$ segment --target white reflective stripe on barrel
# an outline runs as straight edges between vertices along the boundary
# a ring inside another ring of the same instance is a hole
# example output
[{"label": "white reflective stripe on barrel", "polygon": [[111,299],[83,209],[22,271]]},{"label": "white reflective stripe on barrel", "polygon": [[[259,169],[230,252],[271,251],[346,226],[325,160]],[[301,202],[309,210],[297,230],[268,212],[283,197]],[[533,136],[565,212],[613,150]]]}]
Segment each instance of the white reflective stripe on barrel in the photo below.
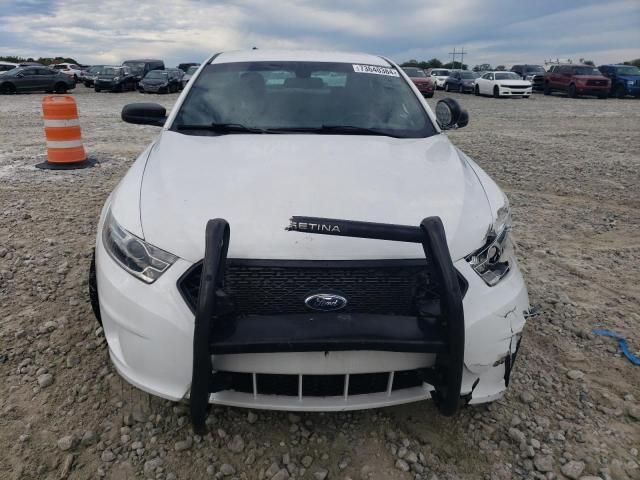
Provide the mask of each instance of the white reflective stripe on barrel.
[{"label": "white reflective stripe on barrel", "polygon": [[66,127],[79,126],[79,119],[77,118],[75,119],[62,120],[58,119],[54,120],[50,119],[44,119],[44,127]]},{"label": "white reflective stripe on barrel", "polygon": [[47,147],[50,148],[69,148],[80,147],[83,145],[82,140],[73,140],[69,141],[47,141]]}]

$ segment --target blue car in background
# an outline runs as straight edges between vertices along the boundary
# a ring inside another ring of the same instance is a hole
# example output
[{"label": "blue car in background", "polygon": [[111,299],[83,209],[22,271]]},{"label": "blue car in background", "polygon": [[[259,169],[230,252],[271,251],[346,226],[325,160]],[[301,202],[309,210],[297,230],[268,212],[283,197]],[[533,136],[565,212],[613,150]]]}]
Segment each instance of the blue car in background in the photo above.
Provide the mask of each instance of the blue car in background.
[{"label": "blue car in background", "polygon": [[612,95],[618,98],[623,98],[628,95],[640,97],[640,70],[638,67],[631,65],[603,65],[598,67],[598,68],[602,74],[611,80],[611,95]]}]

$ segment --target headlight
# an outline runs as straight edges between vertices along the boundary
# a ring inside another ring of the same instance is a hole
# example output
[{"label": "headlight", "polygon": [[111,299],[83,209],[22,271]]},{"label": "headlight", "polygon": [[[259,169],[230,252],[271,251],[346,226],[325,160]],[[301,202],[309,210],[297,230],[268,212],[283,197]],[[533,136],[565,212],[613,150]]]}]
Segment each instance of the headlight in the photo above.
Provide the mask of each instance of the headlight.
[{"label": "headlight", "polygon": [[630,80],[626,82],[628,83],[626,84],[630,85],[634,85],[634,81],[632,80]]},{"label": "headlight", "polygon": [[120,77],[116,76],[113,80],[116,82],[120,80]]},{"label": "headlight", "polygon": [[498,210],[494,224],[491,227],[487,235],[487,241],[483,247],[465,258],[473,269],[483,280],[489,286],[495,286],[510,270],[510,262],[514,260],[512,244],[509,234],[511,230],[511,218],[509,206],[505,196],[505,205]]},{"label": "headlight", "polygon": [[153,283],[179,258],[150,244],[135,236],[120,226],[109,211],[105,220],[102,232],[102,238],[105,248],[111,257],[126,271],[146,283]]}]

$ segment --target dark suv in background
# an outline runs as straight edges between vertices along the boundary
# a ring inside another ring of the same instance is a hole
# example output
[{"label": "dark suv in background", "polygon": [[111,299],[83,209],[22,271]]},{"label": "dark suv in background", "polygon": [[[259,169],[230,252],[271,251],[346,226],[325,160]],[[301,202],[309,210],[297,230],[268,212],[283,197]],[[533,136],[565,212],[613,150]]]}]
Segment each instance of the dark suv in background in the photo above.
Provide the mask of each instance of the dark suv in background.
[{"label": "dark suv in background", "polygon": [[566,92],[570,98],[575,98],[581,95],[587,95],[596,96],[599,98],[607,98],[610,88],[610,80],[601,74],[597,68],[589,65],[581,65],[569,64],[555,66],[552,70],[547,72],[544,79],[544,94],[548,95],[555,91]]},{"label": "dark suv in background", "polygon": [[138,82],[144,78],[150,71],[155,70],[165,70],[165,65],[163,60],[153,59],[140,59],[136,60],[127,60],[122,63],[122,66],[128,67],[136,78]]},{"label": "dark suv in background", "polygon": [[519,75],[523,80],[527,80],[531,82],[533,90],[542,91],[544,86],[544,77],[546,72],[543,66],[537,65],[528,65],[513,65],[510,71]]},{"label": "dark suv in background", "polygon": [[640,98],[640,70],[637,66],[629,65],[603,65],[598,68],[603,75],[610,79],[611,83],[611,87],[610,91],[611,95],[620,98],[630,95]]},{"label": "dark suv in background", "polygon": [[94,82],[94,90],[97,92],[104,90],[115,92],[121,92],[127,90],[136,90],[138,83],[137,77],[127,66],[104,66]]}]

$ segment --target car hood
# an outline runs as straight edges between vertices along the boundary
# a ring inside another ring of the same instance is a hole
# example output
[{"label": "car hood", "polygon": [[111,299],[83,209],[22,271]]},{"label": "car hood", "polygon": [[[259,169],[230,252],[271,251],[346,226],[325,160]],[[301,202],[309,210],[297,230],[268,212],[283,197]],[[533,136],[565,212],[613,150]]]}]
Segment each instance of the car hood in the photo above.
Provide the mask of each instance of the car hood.
[{"label": "car hood", "polygon": [[368,239],[345,238],[285,231],[290,216],[297,215],[412,225],[418,225],[423,218],[438,215],[443,221],[452,257],[456,260],[481,247],[493,217],[486,195],[474,171],[442,133],[425,139],[397,139],[379,136],[333,135],[280,135],[232,134],[220,136],[192,136],[164,130],[149,154],[140,191],[141,226],[146,241],[194,263],[204,257],[206,223],[209,219],[224,218],[229,222],[231,233],[229,258],[280,259],[356,259],[419,258],[424,256],[420,245]]}]

